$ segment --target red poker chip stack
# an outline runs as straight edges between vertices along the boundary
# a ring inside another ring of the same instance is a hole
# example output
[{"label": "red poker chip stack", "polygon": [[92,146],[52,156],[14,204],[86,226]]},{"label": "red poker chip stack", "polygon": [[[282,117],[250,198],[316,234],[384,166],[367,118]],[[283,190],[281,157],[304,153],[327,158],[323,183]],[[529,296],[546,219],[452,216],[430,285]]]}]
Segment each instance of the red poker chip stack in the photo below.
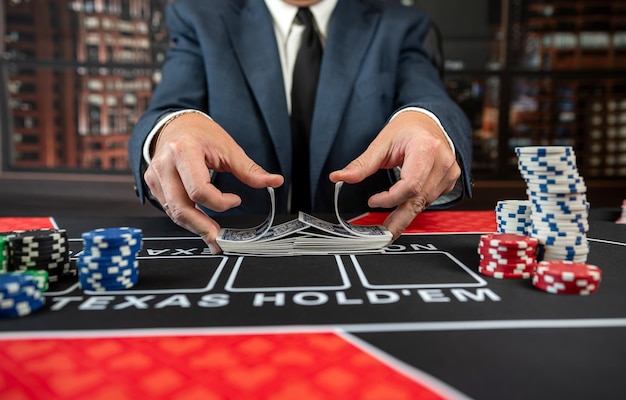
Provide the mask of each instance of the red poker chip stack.
[{"label": "red poker chip stack", "polygon": [[478,248],[478,252],[480,256],[479,271],[483,275],[495,278],[504,279],[527,279],[532,277],[534,273],[536,264],[536,252],[538,243],[537,239],[529,236],[507,233],[492,233],[481,236]]},{"label": "red poker chip stack", "polygon": [[601,279],[601,269],[596,266],[579,262],[554,260],[556,261],[543,261],[538,263],[532,281],[534,286],[549,293],[559,294],[588,295],[594,293],[598,290]]}]

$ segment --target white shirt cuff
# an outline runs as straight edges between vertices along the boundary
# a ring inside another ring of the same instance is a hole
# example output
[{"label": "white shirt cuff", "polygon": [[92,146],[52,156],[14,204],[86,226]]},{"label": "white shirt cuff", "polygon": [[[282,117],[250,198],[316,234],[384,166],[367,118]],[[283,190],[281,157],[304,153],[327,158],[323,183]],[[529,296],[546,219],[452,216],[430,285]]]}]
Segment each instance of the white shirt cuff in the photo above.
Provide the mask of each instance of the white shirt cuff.
[{"label": "white shirt cuff", "polygon": [[451,148],[454,155],[456,156],[455,147],[451,139],[443,127],[439,119],[431,112],[429,110],[418,107],[407,107],[400,110],[391,117],[390,121],[394,119],[398,115],[404,112],[408,111],[412,111],[419,112],[428,116],[438,125],[444,134]]},{"label": "white shirt cuff", "polygon": [[147,164],[150,164],[151,160],[151,156],[150,151],[152,142],[156,136],[164,127],[166,125],[174,119],[181,115],[188,113],[197,113],[203,115],[208,118],[211,119],[208,115],[201,111],[193,109],[185,109],[170,113],[161,118],[148,134],[144,142],[142,151],[143,157]]}]

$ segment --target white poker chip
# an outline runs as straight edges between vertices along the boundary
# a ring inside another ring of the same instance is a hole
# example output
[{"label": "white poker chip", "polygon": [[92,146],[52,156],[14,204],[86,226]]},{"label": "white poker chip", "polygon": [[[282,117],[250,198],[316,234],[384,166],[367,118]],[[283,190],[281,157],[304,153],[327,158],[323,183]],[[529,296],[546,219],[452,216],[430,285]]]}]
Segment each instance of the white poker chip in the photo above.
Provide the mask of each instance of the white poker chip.
[{"label": "white poker chip", "polygon": [[520,146],[515,148],[515,150],[518,155],[531,154],[550,154],[573,153],[574,152],[573,147],[569,146]]}]

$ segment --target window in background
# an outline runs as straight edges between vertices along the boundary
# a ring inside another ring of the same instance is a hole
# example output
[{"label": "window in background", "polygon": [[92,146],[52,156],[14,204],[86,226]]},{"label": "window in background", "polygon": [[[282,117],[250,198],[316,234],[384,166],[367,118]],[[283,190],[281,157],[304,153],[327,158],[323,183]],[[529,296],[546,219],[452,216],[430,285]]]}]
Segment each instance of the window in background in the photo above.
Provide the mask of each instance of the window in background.
[{"label": "window in background", "polygon": [[505,54],[502,14],[504,0],[475,0],[471,1],[453,0],[395,0],[403,5],[419,7],[430,15],[441,36],[444,60],[444,78],[447,90],[467,114],[473,129],[474,158],[472,167],[473,173],[477,178],[492,178],[500,175],[499,157],[501,144],[500,131],[501,117],[500,113],[502,72]]},{"label": "window in background", "polygon": [[[513,150],[516,145],[572,144],[579,156],[581,172],[589,178],[626,178],[626,83],[622,70],[626,67],[626,6],[622,0],[472,0],[389,0],[421,8],[431,15],[441,34],[445,64],[444,79],[447,90],[465,111],[472,125],[474,154],[472,169],[476,179],[519,179]],[[3,170],[126,173],[129,169],[125,147],[133,127],[148,104],[152,91],[159,80],[159,72],[168,44],[163,18],[166,0],[0,0],[4,25],[0,64],[0,80],[7,83],[0,87],[0,121]]]},{"label": "window in background", "polygon": [[126,144],[137,119],[145,109],[159,76],[158,71],[168,44],[163,20],[164,0],[2,0],[2,12],[4,40],[0,62],[2,79],[7,84],[0,89],[3,169],[13,171],[42,171],[126,173],[129,169],[126,151]]},{"label": "window in background", "polygon": [[477,179],[504,179],[519,178],[514,150],[516,146],[539,145],[570,145],[576,150],[578,167],[585,177],[615,180],[618,186],[626,175],[626,84],[624,76],[626,65],[626,3],[621,0],[481,0],[464,2],[453,0],[396,0],[406,5],[420,7],[430,14],[442,33],[445,62],[445,79],[449,92],[465,110],[472,123],[474,152],[473,173]]},{"label": "window in background", "polygon": [[[623,72],[626,67],[626,3],[621,0],[606,0],[534,1],[510,0],[510,61],[511,65],[510,96],[507,155],[513,159],[513,148],[518,145],[568,145],[575,149],[579,168],[584,176],[591,178],[617,179],[617,184],[626,177],[626,79]],[[509,163],[509,172],[515,166]]]}]

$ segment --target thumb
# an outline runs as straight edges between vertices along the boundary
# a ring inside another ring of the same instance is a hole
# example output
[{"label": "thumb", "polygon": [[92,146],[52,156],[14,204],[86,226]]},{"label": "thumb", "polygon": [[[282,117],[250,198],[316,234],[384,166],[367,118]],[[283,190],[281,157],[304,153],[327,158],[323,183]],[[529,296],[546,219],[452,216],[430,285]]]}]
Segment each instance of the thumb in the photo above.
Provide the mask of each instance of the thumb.
[{"label": "thumb", "polygon": [[260,188],[271,187],[276,188],[280,186],[284,183],[284,179],[281,175],[269,173],[251,159],[244,154],[231,166],[231,171],[240,181],[253,188]]},{"label": "thumb", "polygon": [[347,166],[340,170],[334,171],[330,174],[329,179],[334,183],[341,181],[352,184],[361,182],[362,181],[379,170],[381,165],[380,156],[378,151],[374,150],[374,146],[370,145],[366,151],[347,165]]}]

